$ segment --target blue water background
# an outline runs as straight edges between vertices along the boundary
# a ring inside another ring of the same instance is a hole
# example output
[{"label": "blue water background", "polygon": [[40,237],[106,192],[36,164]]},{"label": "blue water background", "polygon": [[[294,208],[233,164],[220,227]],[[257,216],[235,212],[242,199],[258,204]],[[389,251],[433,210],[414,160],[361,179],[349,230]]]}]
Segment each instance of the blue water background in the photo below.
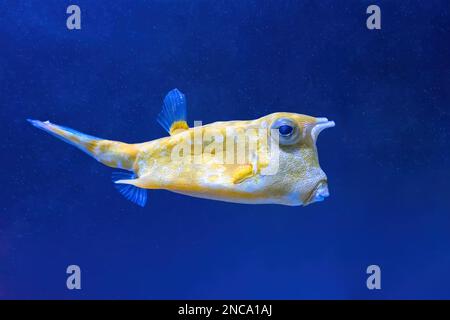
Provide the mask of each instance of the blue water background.
[{"label": "blue water background", "polygon": [[[446,1],[126,1],[1,1],[0,6],[0,101],[1,131],[0,298],[135,298],[152,299],[173,298],[332,299],[450,298],[450,142],[450,3]],[[147,141],[166,135],[155,120],[165,94],[175,87],[187,94],[189,121],[201,120],[205,123],[221,120],[253,119],[279,110],[332,118],[337,125],[321,134],[318,143],[321,166],[328,175],[331,195],[326,201],[303,208],[272,205],[244,205],[197,199],[162,191],[150,191],[147,208],[136,207],[118,194],[110,181],[111,169],[98,163],[80,151],[28,125],[26,118],[49,120],[95,136],[129,142]],[[370,32],[365,25],[367,5],[378,4],[382,11],[382,30]],[[66,290],[66,266],[77,263],[82,269],[82,290]],[[75,2],[82,10],[82,30],[66,30],[66,7]],[[366,288],[366,268],[375,263],[382,269],[382,290],[371,291]]]}]

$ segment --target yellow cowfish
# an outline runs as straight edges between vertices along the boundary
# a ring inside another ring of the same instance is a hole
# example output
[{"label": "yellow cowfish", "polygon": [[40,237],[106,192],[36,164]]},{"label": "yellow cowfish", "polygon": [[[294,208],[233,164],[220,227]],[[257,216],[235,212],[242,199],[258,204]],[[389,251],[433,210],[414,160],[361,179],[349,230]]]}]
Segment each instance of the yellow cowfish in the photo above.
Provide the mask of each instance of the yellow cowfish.
[{"label": "yellow cowfish", "polygon": [[255,120],[217,122],[205,125],[196,125],[190,129],[186,121],[186,98],[179,90],[175,89],[168,93],[164,100],[163,110],[156,119],[171,135],[148,142],[132,144],[102,139],[84,134],[65,127],[53,124],[48,121],[28,120],[35,126],[77,147],[105,165],[125,170],[113,174],[113,181],[121,194],[138,205],[144,206],[147,200],[147,189],[162,189],[197,197],[239,203],[260,204],[305,205],[322,200],[329,195],[327,177],[319,165],[316,143],[317,137],[322,130],[334,126],[334,122],[326,119],[293,113],[281,112],[270,114]]}]

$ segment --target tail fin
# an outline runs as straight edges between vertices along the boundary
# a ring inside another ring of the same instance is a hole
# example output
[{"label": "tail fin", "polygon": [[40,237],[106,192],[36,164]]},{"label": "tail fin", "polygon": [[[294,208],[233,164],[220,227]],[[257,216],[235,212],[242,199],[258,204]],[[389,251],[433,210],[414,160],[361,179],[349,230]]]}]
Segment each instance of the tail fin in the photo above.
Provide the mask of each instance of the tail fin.
[{"label": "tail fin", "polygon": [[115,168],[120,168],[128,170],[133,170],[133,166],[137,155],[137,150],[136,146],[132,144],[128,144],[116,141],[106,140],[81,133],[69,128],[53,124],[48,121],[43,122],[38,120],[27,120],[34,126],[45,131],[62,140],[76,147],[93,157],[100,162],[108,166]]}]

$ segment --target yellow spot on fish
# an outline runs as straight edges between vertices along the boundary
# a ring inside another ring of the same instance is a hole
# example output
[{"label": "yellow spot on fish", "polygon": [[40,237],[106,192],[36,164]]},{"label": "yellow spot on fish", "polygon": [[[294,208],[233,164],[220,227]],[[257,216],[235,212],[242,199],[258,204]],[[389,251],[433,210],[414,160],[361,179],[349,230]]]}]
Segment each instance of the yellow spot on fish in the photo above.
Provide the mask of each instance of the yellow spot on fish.
[{"label": "yellow spot on fish", "polygon": [[233,183],[236,184],[241,182],[247,178],[253,175],[253,169],[252,165],[248,164],[240,166],[236,169],[235,170],[232,177]]},{"label": "yellow spot on fish", "polygon": [[175,134],[183,131],[189,129],[189,127],[186,121],[176,121],[171,125],[170,130],[170,135],[174,135]]}]

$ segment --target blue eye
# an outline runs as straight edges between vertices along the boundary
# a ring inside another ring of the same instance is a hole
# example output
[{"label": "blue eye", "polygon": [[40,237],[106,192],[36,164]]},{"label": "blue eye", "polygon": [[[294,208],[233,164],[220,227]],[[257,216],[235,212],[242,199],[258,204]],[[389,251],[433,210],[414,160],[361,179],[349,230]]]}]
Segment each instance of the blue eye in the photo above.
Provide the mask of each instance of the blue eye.
[{"label": "blue eye", "polygon": [[302,137],[302,133],[301,129],[298,125],[293,119],[287,118],[279,118],[274,120],[271,126],[271,130],[274,134],[274,139],[281,145],[293,145],[299,143]]},{"label": "blue eye", "polygon": [[280,134],[283,136],[287,136],[291,134],[292,134],[293,130],[293,127],[289,125],[281,125],[278,129]]}]

